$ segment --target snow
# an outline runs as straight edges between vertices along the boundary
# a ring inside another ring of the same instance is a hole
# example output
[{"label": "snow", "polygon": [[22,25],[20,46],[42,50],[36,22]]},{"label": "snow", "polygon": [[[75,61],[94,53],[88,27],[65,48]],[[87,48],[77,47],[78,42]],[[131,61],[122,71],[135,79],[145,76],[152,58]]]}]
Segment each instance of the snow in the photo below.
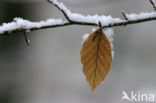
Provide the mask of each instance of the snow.
[{"label": "snow", "polygon": [[88,38],[90,34],[88,33],[87,33],[83,35],[82,38],[83,39],[81,43],[82,45],[84,41]]},{"label": "snow", "polygon": [[92,28],[92,32],[96,31],[98,28]]},{"label": "snow", "polygon": [[[80,14],[76,13],[72,13],[63,3],[64,2],[59,2],[56,0],[48,0],[50,1],[55,5],[57,5],[59,9],[65,12],[71,21],[83,23],[90,23],[97,24],[98,26],[99,21],[101,22],[102,26],[107,26],[112,24],[121,23],[125,23],[126,21],[119,18],[114,18],[110,15],[108,16],[102,15],[100,16],[96,14],[97,15],[85,15],[87,16]],[[39,28],[47,26],[60,25],[61,25],[68,22],[64,21],[61,20],[63,19],[49,19],[45,21],[36,22],[32,22],[28,20],[25,20],[21,18],[15,18],[13,22],[7,23],[3,23],[0,27],[0,34],[2,34],[7,31],[7,32],[11,32],[15,30],[21,30],[25,29],[27,31],[25,32],[30,32],[32,28]],[[152,11],[154,12],[145,13],[135,14],[134,13],[130,14],[126,14],[128,20],[137,20],[149,18],[156,17],[156,12]],[[155,4],[156,4],[156,0],[152,0]],[[83,37],[87,37],[87,35]],[[112,39],[111,37],[110,40]],[[109,32],[111,32],[110,30]]]},{"label": "snow", "polygon": [[130,13],[132,14],[126,14],[126,16],[128,19],[129,20],[135,20],[149,18],[156,17],[156,12],[153,11],[153,12],[146,13],[142,12],[139,14]]},{"label": "snow", "polygon": [[[112,51],[112,59],[114,56],[114,52],[115,54],[113,47],[113,42],[114,34],[113,29],[109,28],[105,28],[107,29],[104,29],[104,34],[106,35],[110,42]],[[84,41],[88,39],[87,38],[90,36],[91,32],[90,34],[88,33],[87,33],[83,35],[82,38],[83,39],[81,43],[82,45]],[[92,28],[92,32],[96,31],[97,29],[96,28]]]},{"label": "snow", "polygon": [[122,22],[122,20],[118,18],[113,18],[111,15],[107,16],[103,15],[101,16],[97,15],[97,14],[92,16],[90,15],[85,16],[81,14],[73,13],[74,14],[70,14],[70,16],[69,16],[71,20],[81,22],[94,23],[98,24],[99,20],[101,22],[102,26],[105,25],[106,26],[110,24]]},{"label": "snow", "polygon": [[[82,38],[83,39],[81,43],[82,45],[83,43],[90,35],[91,33],[90,34],[88,33],[87,33],[83,35]],[[98,29],[96,28],[92,28],[92,33]]]},{"label": "snow", "polygon": [[49,1],[54,2],[52,3],[58,6],[58,7],[66,13],[70,20],[80,22],[94,23],[98,24],[99,20],[101,23],[101,24],[106,26],[107,25],[117,23],[124,21],[119,18],[113,18],[110,14],[109,16],[101,15],[102,16],[97,15],[97,14],[92,16],[90,15],[85,15],[87,16],[80,14],[76,13],[72,13],[64,4],[63,2],[59,2],[56,0],[51,0]]},{"label": "snow", "polygon": [[36,22],[32,22],[27,20],[25,20],[21,18],[14,18],[13,22],[7,23],[3,23],[0,27],[0,34],[4,33],[5,31],[12,32],[13,30],[20,29],[26,29],[26,32],[29,32],[31,28],[40,28],[44,26],[49,26],[61,24],[66,22],[61,21],[63,20],[61,19],[49,19],[45,21]]},{"label": "snow", "polygon": [[29,29],[26,30],[27,33],[32,31]]},{"label": "snow", "polygon": [[113,30],[110,28],[108,28],[104,30],[104,32],[108,38],[110,42],[113,42],[113,38],[114,34]]},{"label": "snow", "polygon": [[113,29],[109,28],[106,28],[104,31],[104,35],[105,33],[110,42],[112,51],[112,58],[114,58],[114,53],[115,55],[113,44],[114,37],[114,33]]}]

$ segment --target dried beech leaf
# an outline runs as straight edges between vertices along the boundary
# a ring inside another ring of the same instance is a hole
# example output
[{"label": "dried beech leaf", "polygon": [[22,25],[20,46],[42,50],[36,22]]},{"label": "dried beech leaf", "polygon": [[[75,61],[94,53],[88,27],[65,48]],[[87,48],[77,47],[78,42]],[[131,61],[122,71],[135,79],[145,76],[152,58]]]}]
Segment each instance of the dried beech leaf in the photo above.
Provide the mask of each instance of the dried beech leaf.
[{"label": "dried beech leaf", "polygon": [[92,89],[92,91],[99,85],[100,85],[103,80],[104,82],[104,80],[110,69],[112,58],[112,54],[111,45],[107,37],[102,31],[98,30],[94,32],[83,42],[82,47],[81,54],[80,52],[81,57],[81,61],[83,65],[83,71],[86,77],[87,82],[88,82]]}]

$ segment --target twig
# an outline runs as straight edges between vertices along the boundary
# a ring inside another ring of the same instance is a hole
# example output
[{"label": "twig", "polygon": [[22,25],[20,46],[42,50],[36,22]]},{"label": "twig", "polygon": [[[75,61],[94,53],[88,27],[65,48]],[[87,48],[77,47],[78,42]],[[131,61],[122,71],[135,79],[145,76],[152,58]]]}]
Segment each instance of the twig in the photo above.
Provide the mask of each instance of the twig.
[{"label": "twig", "polygon": [[50,0],[46,0],[50,3],[53,4],[56,8],[62,12],[66,19],[70,22],[72,22],[68,16],[62,8],[61,8],[56,4]]},{"label": "twig", "polygon": [[122,11],[121,13],[123,16],[125,20],[129,20],[128,19],[125,13]]},{"label": "twig", "polygon": [[156,9],[156,7],[154,2],[152,1],[154,0],[149,0],[152,5],[154,9],[155,11]]},{"label": "twig", "polygon": [[26,32],[24,32],[24,38],[26,43],[29,49],[30,43],[30,41],[27,36]]}]

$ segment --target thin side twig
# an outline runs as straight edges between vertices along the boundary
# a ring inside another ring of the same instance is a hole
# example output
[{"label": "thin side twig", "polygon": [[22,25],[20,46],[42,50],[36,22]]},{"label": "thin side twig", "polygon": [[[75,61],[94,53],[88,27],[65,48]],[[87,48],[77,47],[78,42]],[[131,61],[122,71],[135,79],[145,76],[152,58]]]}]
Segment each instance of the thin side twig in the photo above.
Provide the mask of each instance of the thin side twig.
[{"label": "thin side twig", "polygon": [[50,0],[47,0],[49,3],[54,5],[57,9],[61,11],[65,17],[69,22],[72,22],[68,16],[63,9],[58,6],[59,5],[54,4],[55,3]]},{"label": "thin side twig", "polygon": [[27,36],[26,32],[24,32],[24,38],[26,43],[29,49],[30,43],[30,41]]},{"label": "thin side twig", "polygon": [[154,9],[155,11],[156,9],[156,7],[154,2],[152,1],[154,0],[149,0],[152,5]]},{"label": "thin side twig", "polygon": [[124,12],[123,10],[121,13],[125,20],[129,20],[128,19],[125,13]]}]

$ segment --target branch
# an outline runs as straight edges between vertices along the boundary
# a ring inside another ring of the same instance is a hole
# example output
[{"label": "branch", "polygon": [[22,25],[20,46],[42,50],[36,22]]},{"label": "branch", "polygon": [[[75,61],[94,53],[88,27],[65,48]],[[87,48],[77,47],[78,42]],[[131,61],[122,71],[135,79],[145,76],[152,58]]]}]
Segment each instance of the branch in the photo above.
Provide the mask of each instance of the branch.
[{"label": "branch", "polygon": [[100,15],[102,16],[94,15],[93,16],[89,15],[85,16],[81,14],[76,13],[72,13],[64,4],[59,2],[56,0],[48,0],[48,2],[49,2],[58,8],[63,14],[66,17],[67,21],[63,21],[62,19],[49,19],[45,21],[36,22],[32,22],[27,20],[25,20],[21,18],[16,18],[12,21],[14,22],[7,23],[3,23],[0,27],[0,34],[4,35],[8,35],[12,33],[23,32],[28,32],[43,29],[53,28],[66,26],[73,25],[77,25],[94,26],[98,26],[98,22],[100,21],[102,26],[100,29],[103,29],[108,27],[123,26],[131,24],[133,24],[150,21],[155,20],[156,20],[156,12],[143,13],[137,14],[128,14],[122,13],[125,19],[126,20],[123,20],[119,18],[114,18],[109,15],[110,16]]},{"label": "branch", "polygon": [[61,20],[63,19],[49,19],[45,21],[36,22],[32,22],[27,20],[25,20],[21,18],[14,18],[13,22],[7,23],[3,23],[2,27],[1,25],[0,28],[0,34],[5,35],[10,35],[12,33],[23,32],[27,32],[43,29],[53,28],[60,27],[70,25],[71,25],[70,23],[63,21]]}]

